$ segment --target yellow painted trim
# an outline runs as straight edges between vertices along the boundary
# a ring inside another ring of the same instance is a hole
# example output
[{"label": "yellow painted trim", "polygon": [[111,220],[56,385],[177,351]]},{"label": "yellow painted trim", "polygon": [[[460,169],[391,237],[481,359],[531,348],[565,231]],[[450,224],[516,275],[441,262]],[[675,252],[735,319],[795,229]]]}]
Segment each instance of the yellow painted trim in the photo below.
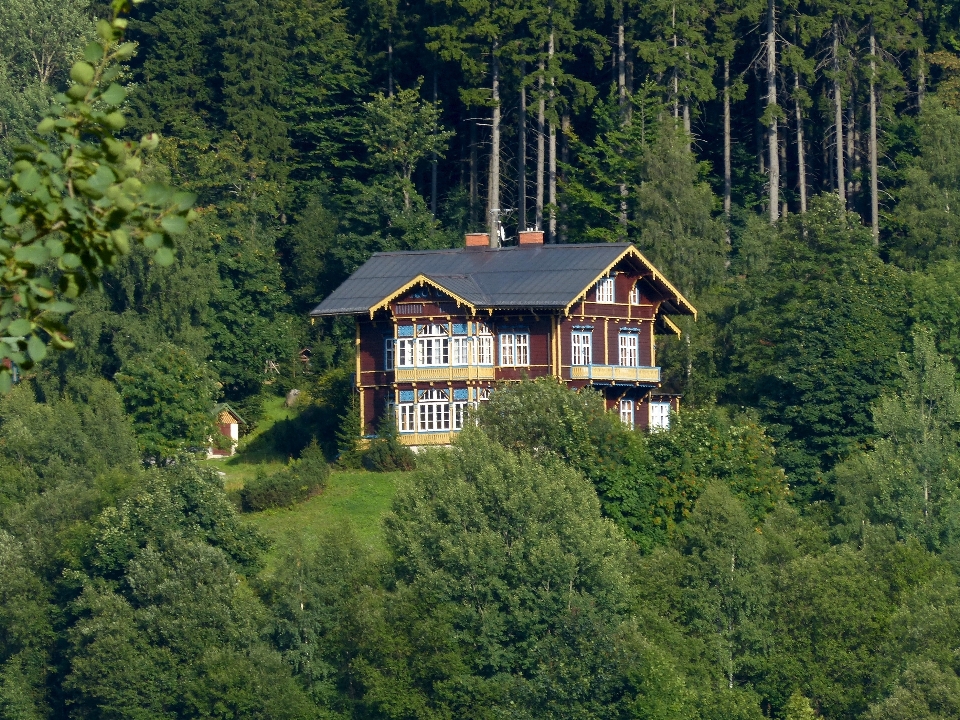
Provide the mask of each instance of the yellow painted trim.
[{"label": "yellow painted trim", "polygon": [[608,328],[609,324],[605,318],[604,321],[604,365],[609,365],[609,337]]},{"label": "yellow painted trim", "polygon": [[673,295],[678,304],[688,309],[696,320],[697,310],[659,271],[646,257],[633,246],[624,249],[622,253],[588,284],[582,292],[568,304],[565,310],[569,315],[569,309],[577,302],[585,299],[587,292],[601,279],[609,274],[616,265],[628,256],[633,256],[641,262],[652,274],[653,279],[662,282]]},{"label": "yellow painted trim", "polygon": [[661,315],[660,318],[663,322],[667,329],[678,337],[681,337],[682,333],[681,329],[674,323],[665,315]]},{"label": "yellow painted trim", "polygon": [[460,297],[446,288],[422,274],[420,274],[394,292],[386,296],[380,301],[369,308],[370,317],[372,318],[377,310],[386,309],[392,301],[416,285],[421,284],[427,284],[448,295],[456,301],[460,305],[464,305],[469,308],[472,314],[476,314],[476,307],[464,299]]}]

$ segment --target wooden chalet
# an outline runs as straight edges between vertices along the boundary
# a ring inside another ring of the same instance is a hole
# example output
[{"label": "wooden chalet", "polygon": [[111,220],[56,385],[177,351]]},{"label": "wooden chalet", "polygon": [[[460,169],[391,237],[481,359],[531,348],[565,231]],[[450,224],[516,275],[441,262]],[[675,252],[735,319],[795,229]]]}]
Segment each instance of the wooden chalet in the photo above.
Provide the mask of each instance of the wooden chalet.
[{"label": "wooden chalet", "polygon": [[608,409],[616,409],[625,423],[644,428],[665,427],[679,398],[658,393],[662,374],[656,363],[656,334],[680,332],[669,316],[696,315],[695,307],[631,244],[544,244],[542,232],[522,232],[518,246],[490,247],[486,233],[469,234],[462,249],[377,253],[311,312],[311,317],[349,315],[356,317],[356,385],[365,435],[376,434],[378,420],[388,409],[395,412],[402,442],[412,446],[446,444],[463,425],[466,408],[487,399],[499,383],[549,376],[574,388],[590,386],[604,393]]}]

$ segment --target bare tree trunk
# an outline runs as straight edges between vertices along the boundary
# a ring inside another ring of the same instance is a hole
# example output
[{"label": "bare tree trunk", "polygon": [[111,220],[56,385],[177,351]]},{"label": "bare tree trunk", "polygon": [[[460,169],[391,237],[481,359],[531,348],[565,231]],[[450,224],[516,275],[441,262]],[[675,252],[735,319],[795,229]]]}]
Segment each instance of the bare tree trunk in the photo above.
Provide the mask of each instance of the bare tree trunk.
[{"label": "bare tree trunk", "polygon": [[526,107],[526,87],[524,83],[525,73],[525,62],[521,61],[520,68],[521,83],[520,88],[520,101],[518,119],[518,157],[517,161],[518,171],[518,231],[526,230]]},{"label": "bare tree trunk", "polygon": [[800,210],[801,213],[806,213],[807,209],[807,192],[805,172],[805,155],[802,110],[800,99],[800,84],[799,71],[794,71],[796,136],[798,168],[798,179]]},{"label": "bare tree trunk", "polygon": [[874,245],[879,246],[879,211],[878,188],[878,159],[877,136],[876,99],[875,81],[876,63],[876,44],[874,26],[871,18],[870,29],[870,82],[869,86],[870,102],[870,123],[869,156],[871,179],[871,216]]},{"label": "bare tree trunk", "polygon": [[394,94],[393,89],[393,56],[392,33],[392,28],[388,28],[388,45],[387,49],[388,57],[388,97],[392,98]]},{"label": "bare tree trunk", "polygon": [[477,221],[477,212],[479,188],[478,177],[478,150],[477,127],[475,118],[470,117],[470,144],[469,167],[470,218],[472,227],[476,229]]},{"label": "bare tree trunk", "polygon": [[492,114],[491,151],[489,164],[488,195],[487,211],[488,215],[489,241],[490,247],[494,248],[500,245],[499,229],[500,225],[500,198],[499,194],[500,174],[500,132],[501,114],[499,85],[500,81],[500,74],[498,54],[499,44],[496,38],[492,46],[491,60],[492,92],[491,98],[493,103]]},{"label": "bare tree trunk", "polygon": [[[434,151],[431,158],[431,214],[436,218],[437,208],[438,186],[438,160],[437,153]],[[436,69],[434,69],[433,78],[433,103],[436,108],[438,101],[438,74]]]},{"label": "bare tree trunk", "polygon": [[[678,69],[675,63],[673,70],[673,116],[675,120],[679,118],[679,99],[678,76]],[[674,3],[671,9],[671,26],[673,30],[672,42],[674,50],[674,62],[676,62],[676,50],[678,46],[678,39],[676,33],[676,8]]]},{"label": "bare tree trunk", "polygon": [[[778,121],[775,113],[770,113],[768,133],[769,167],[769,215],[770,223],[775,224],[779,217],[779,184],[780,180],[778,136]],[[775,6],[774,0],[768,0],[767,7],[767,109],[775,109],[777,103],[776,80],[776,29]]]},{"label": "bare tree trunk", "polygon": [[726,240],[729,245],[731,241],[730,230],[732,195],[732,162],[731,123],[730,74],[730,58],[724,58],[723,99],[724,116],[723,120],[724,134],[723,146],[724,160],[724,184],[723,207],[726,224]]},{"label": "bare tree trunk", "polygon": [[545,181],[545,111],[544,78],[544,63],[541,59],[539,66],[540,75],[538,79],[539,94],[537,128],[537,158],[536,181],[536,205],[535,209],[536,229],[543,230],[544,191]]},{"label": "bare tree trunk", "polygon": [[[561,118],[560,155],[561,164],[564,168],[569,166],[569,147],[570,125],[570,114],[565,110]],[[567,205],[565,202],[560,204],[559,211],[560,226],[559,227],[559,242],[566,243],[568,239],[567,234],[566,215]],[[558,176],[558,180],[564,180],[565,176],[561,172]]]},{"label": "bare tree trunk", "polygon": [[841,87],[841,80],[839,74],[839,24],[834,20],[833,27],[833,43],[832,47],[834,76],[833,83],[836,149],[835,155],[836,165],[836,173],[835,177],[837,190],[842,206],[846,209],[846,192],[844,176],[843,145],[843,125]]},{"label": "bare tree trunk", "polygon": [[[628,121],[628,111],[626,79],[625,36],[623,17],[618,19],[618,37],[617,47],[618,57],[618,70],[617,81],[622,125],[626,125]],[[627,212],[627,200],[628,192],[626,178],[623,178],[619,186],[620,199],[619,220],[621,228],[621,238],[626,240],[628,219]]]},{"label": "bare tree trunk", "polygon": [[923,49],[921,47],[918,51],[918,75],[917,98],[917,103],[919,109],[922,105],[924,100],[926,83],[925,60]]},{"label": "bare tree trunk", "polygon": [[856,89],[851,82],[851,87],[847,102],[846,145],[846,157],[849,170],[849,178],[847,184],[847,196],[850,203],[855,205],[859,189],[856,180],[859,170],[857,159],[856,126],[856,120],[854,100],[856,93]]},{"label": "bare tree trunk", "polygon": [[[548,237],[551,243],[556,243],[556,216],[557,140],[556,124],[551,117],[549,124],[549,148],[548,171],[548,193],[549,215]],[[548,63],[551,67],[550,90],[550,98],[551,114],[555,113],[555,96],[554,89],[555,81],[552,75],[552,61],[555,49],[554,42],[554,34],[551,29],[548,46]]]}]

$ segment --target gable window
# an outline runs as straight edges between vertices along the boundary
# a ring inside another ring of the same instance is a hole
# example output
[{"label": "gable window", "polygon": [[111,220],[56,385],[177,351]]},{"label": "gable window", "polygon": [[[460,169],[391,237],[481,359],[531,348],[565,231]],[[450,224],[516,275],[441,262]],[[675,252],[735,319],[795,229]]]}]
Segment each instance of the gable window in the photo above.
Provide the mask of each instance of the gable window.
[{"label": "gable window", "polygon": [[500,366],[525,366],[529,365],[529,334],[525,333],[504,333],[500,335]]},{"label": "gable window", "polygon": [[619,365],[629,367],[638,367],[638,335],[633,333],[621,333],[619,336]]},{"label": "gable window", "polygon": [[449,394],[447,390],[420,390],[417,407],[418,411],[418,432],[427,432],[446,431],[450,430],[450,411]]},{"label": "gable window", "polygon": [[620,421],[632,429],[634,428],[634,401],[629,399],[621,399],[619,403],[619,407]]},{"label": "gable window", "polygon": [[635,284],[632,288],[630,292],[629,301],[631,305],[641,305],[640,296],[639,284]]},{"label": "gable window", "polygon": [[669,402],[649,402],[649,426],[650,431],[667,430],[670,426],[670,421],[671,407]]},{"label": "gable window", "polygon": [[385,370],[393,370],[394,366],[394,360],[396,341],[392,338],[385,338],[384,357],[384,366]]},{"label": "gable window", "polygon": [[597,283],[596,302],[599,303],[615,303],[614,281],[615,282],[614,278],[603,278]]},{"label": "gable window", "polygon": [[419,367],[449,365],[449,339],[446,325],[421,325],[417,327],[417,364]]},{"label": "gable window", "polygon": [[577,366],[584,366],[592,364],[592,332],[586,331],[576,331],[571,334],[572,344],[572,365]]}]

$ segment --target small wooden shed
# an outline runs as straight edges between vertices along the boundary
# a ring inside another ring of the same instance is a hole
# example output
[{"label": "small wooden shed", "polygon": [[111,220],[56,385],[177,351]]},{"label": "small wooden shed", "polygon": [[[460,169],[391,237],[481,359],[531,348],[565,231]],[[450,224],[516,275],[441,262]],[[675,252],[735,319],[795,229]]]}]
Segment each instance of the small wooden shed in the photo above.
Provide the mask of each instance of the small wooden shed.
[{"label": "small wooden shed", "polygon": [[[213,411],[215,415],[219,434],[229,442],[225,443],[216,443],[212,442],[208,450],[208,457],[228,457],[235,454],[239,438],[239,426],[245,422],[227,403],[222,403],[215,406]],[[225,445],[225,447],[218,447],[218,445]]]}]

